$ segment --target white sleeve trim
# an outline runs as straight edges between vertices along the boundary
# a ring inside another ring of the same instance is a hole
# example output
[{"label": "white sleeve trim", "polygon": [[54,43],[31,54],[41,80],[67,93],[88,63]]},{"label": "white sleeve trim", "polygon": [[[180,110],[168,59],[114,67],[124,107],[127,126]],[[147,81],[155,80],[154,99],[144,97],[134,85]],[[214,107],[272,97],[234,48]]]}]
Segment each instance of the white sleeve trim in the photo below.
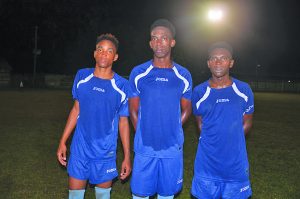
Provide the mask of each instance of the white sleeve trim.
[{"label": "white sleeve trim", "polygon": [[80,84],[88,82],[94,75],[92,74],[94,73],[91,74],[87,77],[85,79],[81,80],[77,83],[77,90]]},{"label": "white sleeve trim", "polygon": [[235,83],[233,83],[232,86],[233,89],[237,95],[241,97],[247,102],[248,101],[248,97],[243,93],[239,91]]},{"label": "white sleeve trim", "polygon": [[119,93],[120,93],[121,97],[121,102],[123,102],[125,100],[126,96],[126,95],[122,90],[118,88],[115,82],[115,79],[111,79],[111,83],[114,89]]},{"label": "white sleeve trim", "polygon": [[134,80],[135,82],[136,89],[140,94],[140,91],[138,89],[138,85],[137,87],[138,81],[139,79],[147,75],[153,68],[152,64],[151,64],[144,73],[142,73],[136,76]]},{"label": "white sleeve trim", "polygon": [[189,86],[189,84],[188,80],[181,75],[179,73],[176,67],[174,65],[173,69],[177,77],[183,81],[185,85],[184,89],[182,93],[183,94],[186,92]]},{"label": "white sleeve trim", "polygon": [[211,90],[210,87],[207,87],[206,91],[202,98],[196,103],[196,108],[198,109],[201,103],[208,98],[209,95]]}]

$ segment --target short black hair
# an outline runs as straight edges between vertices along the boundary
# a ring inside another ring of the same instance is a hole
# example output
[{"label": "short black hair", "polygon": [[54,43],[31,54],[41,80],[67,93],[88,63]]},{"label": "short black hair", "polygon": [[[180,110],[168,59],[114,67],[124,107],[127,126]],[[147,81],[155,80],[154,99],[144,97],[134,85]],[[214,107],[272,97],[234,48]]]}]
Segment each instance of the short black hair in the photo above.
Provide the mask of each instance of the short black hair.
[{"label": "short black hair", "polygon": [[173,38],[175,38],[176,32],[176,30],[174,26],[169,20],[161,18],[162,19],[156,19],[158,20],[154,21],[150,27],[150,33],[151,33],[153,29],[159,26],[165,27],[165,28],[169,29],[171,33]]},{"label": "short black hair", "polygon": [[116,49],[117,52],[118,50],[119,42],[117,38],[112,34],[110,33],[104,33],[106,34],[102,34],[97,37],[96,41],[96,45],[103,40],[107,40],[111,41],[114,45]]},{"label": "short black hair", "polygon": [[233,49],[232,47],[228,42],[224,41],[219,41],[221,42],[216,42],[210,45],[209,50],[208,48],[208,53],[209,57],[210,55],[213,50],[221,48],[222,49],[226,49],[231,55],[232,57],[233,55]]}]

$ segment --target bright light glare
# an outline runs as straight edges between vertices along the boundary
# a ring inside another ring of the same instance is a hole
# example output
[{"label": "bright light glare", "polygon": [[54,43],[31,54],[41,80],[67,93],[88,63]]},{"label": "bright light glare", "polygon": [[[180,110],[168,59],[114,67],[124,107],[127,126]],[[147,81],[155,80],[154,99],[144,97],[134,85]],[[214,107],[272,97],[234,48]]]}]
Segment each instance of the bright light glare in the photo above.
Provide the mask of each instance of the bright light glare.
[{"label": "bright light glare", "polygon": [[212,21],[220,21],[222,19],[223,15],[223,14],[222,10],[210,10],[208,13],[208,18]]}]

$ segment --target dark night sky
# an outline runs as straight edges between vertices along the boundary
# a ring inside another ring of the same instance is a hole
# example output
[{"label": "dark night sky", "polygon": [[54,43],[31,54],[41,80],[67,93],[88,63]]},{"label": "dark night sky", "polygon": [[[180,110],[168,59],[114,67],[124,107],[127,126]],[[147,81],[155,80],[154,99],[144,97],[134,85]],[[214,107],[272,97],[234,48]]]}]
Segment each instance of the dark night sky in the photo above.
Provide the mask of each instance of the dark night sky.
[{"label": "dark night sky", "polygon": [[[13,73],[32,73],[33,65],[34,32],[36,24],[38,28],[38,48],[42,51],[37,60],[37,73],[48,73],[74,74],[78,68],[95,66],[92,55],[96,36],[101,33],[110,32],[116,35],[120,40],[119,59],[114,66],[114,70],[122,75],[128,75],[132,67],[151,58],[151,52],[148,46],[149,36],[149,26],[157,18],[167,18],[173,22],[177,28],[176,45],[173,55],[175,60],[189,69],[194,76],[207,72],[206,61],[206,49],[211,42],[222,40],[228,40],[233,46],[235,51],[234,55],[236,62],[233,72],[237,74],[254,76],[257,69],[260,75],[266,77],[290,77],[300,79],[300,69],[298,61],[300,50],[300,34],[298,5],[297,1],[249,0],[214,1],[210,0],[159,0],[136,1],[116,0],[90,0],[84,1],[74,0],[0,0],[0,57],[6,59],[13,68]],[[224,21],[217,24],[209,23],[206,18],[208,8],[216,4],[223,6],[225,13]],[[257,68],[258,64],[262,67]]]}]

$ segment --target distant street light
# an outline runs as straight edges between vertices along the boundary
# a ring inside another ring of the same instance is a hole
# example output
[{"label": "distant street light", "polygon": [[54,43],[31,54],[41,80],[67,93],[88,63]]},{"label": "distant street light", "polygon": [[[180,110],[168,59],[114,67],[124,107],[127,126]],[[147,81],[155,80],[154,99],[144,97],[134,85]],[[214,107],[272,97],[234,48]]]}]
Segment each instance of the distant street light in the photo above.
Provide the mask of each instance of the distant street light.
[{"label": "distant street light", "polygon": [[208,19],[214,22],[220,21],[223,17],[223,11],[220,9],[211,9],[210,11],[209,9],[208,15]]}]

